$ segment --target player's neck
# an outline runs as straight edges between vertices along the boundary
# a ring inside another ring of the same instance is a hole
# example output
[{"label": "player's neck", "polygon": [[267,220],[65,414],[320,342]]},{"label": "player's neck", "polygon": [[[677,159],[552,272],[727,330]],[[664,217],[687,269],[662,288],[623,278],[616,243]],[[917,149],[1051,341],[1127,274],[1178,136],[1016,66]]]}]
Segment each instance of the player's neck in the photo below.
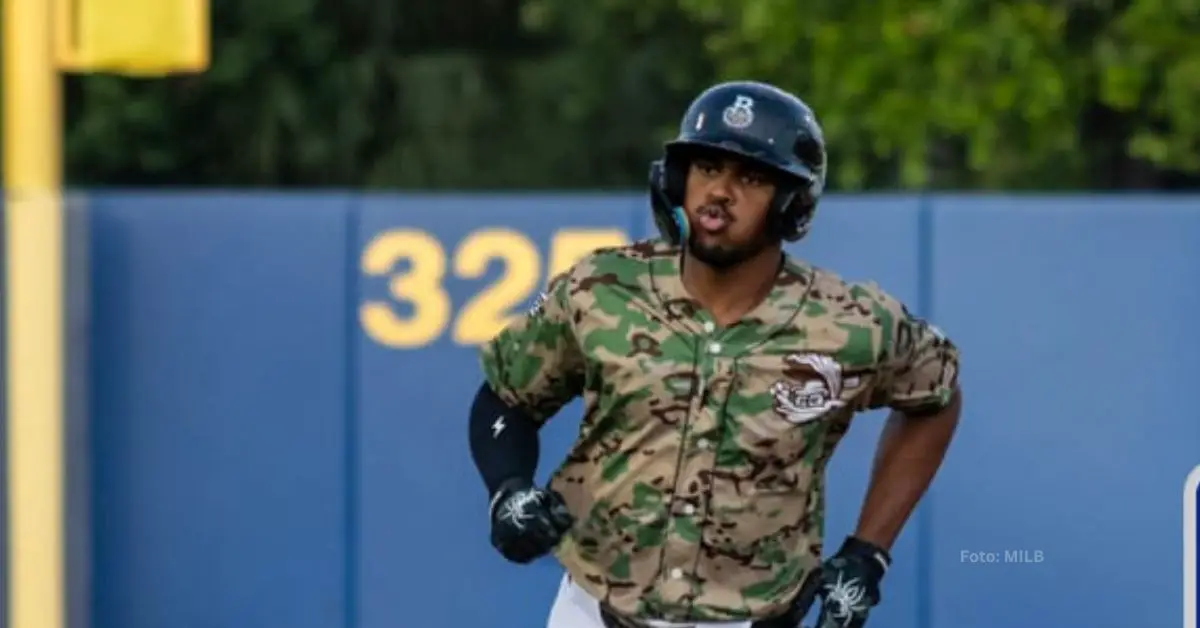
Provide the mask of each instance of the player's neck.
[{"label": "player's neck", "polygon": [[684,287],[716,321],[720,326],[727,326],[736,322],[758,306],[770,294],[778,275],[782,252],[778,247],[773,247],[729,269],[717,269],[698,260],[686,252],[681,277]]}]

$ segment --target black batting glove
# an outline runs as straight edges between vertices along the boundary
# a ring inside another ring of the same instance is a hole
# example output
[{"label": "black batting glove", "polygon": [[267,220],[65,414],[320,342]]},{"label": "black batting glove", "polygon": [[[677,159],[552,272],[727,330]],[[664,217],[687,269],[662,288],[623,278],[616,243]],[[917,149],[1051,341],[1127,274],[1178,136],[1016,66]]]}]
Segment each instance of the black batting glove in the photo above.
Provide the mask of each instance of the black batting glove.
[{"label": "black batting glove", "polygon": [[526,564],[552,551],[572,526],[573,520],[559,494],[553,491],[539,488],[528,480],[516,478],[502,483],[491,500],[490,512],[491,528],[491,543],[507,560],[519,564]]},{"label": "black batting glove", "polygon": [[886,550],[868,542],[849,536],[838,552],[822,564],[818,594],[821,604],[816,628],[861,628],[865,623],[871,609],[881,601],[880,583],[891,563],[891,558]]}]

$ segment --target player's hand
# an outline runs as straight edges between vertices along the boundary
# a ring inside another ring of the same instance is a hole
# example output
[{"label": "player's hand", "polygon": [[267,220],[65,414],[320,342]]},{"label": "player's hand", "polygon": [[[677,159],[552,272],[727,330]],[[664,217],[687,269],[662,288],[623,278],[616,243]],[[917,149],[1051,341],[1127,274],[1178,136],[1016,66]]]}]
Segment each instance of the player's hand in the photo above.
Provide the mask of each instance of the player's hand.
[{"label": "player's hand", "polygon": [[550,552],[572,526],[573,520],[560,495],[553,491],[539,488],[527,480],[515,479],[506,482],[500,486],[492,500],[490,516],[492,545],[507,559],[517,564],[526,564]]},{"label": "player's hand", "polygon": [[838,552],[822,564],[818,593],[821,603],[816,628],[861,628],[865,623],[871,608],[878,604],[881,598],[880,583],[891,563],[890,555],[882,548],[853,537],[848,537]]}]

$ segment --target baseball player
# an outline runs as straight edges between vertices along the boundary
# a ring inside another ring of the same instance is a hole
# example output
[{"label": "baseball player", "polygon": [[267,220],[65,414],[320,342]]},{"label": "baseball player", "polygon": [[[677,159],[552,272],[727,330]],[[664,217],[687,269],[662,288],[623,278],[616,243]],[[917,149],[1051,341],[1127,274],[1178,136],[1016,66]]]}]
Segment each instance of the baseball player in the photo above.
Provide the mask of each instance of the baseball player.
[{"label": "baseball player", "polygon": [[[940,465],[960,415],[957,349],[947,338],[873,283],[856,283],[783,253],[783,244],[806,235],[826,179],[825,140],[810,108],[798,98],[766,83],[736,82],[712,86],[691,102],[678,134],[651,168],[651,204],[661,238],[597,251],[551,282],[537,305],[480,350],[484,381],[470,411],[470,447],[490,497],[491,542],[506,559],[524,564],[552,551],[566,570],[547,628],[690,627],[795,628],[817,602],[820,628],[861,627],[878,601],[893,543]],[[891,407],[876,459],[857,528],[823,561],[825,466],[856,412]],[[576,442],[545,488],[534,485],[539,428],[576,396],[587,405]]]}]

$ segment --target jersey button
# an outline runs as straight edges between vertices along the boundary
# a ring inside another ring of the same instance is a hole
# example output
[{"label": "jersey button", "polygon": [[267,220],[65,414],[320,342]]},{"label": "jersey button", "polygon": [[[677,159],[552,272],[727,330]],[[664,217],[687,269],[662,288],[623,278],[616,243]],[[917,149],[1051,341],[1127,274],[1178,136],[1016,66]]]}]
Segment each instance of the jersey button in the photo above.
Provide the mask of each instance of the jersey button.
[{"label": "jersey button", "polygon": [[715,355],[720,353],[722,348],[721,343],[714,342],[708,345],[708,353]]},{"label": "jersey button", "polygon": [[704,321],[703,327],[706,333],[711,333],[715,331],[715,324],[711,321]]}]

